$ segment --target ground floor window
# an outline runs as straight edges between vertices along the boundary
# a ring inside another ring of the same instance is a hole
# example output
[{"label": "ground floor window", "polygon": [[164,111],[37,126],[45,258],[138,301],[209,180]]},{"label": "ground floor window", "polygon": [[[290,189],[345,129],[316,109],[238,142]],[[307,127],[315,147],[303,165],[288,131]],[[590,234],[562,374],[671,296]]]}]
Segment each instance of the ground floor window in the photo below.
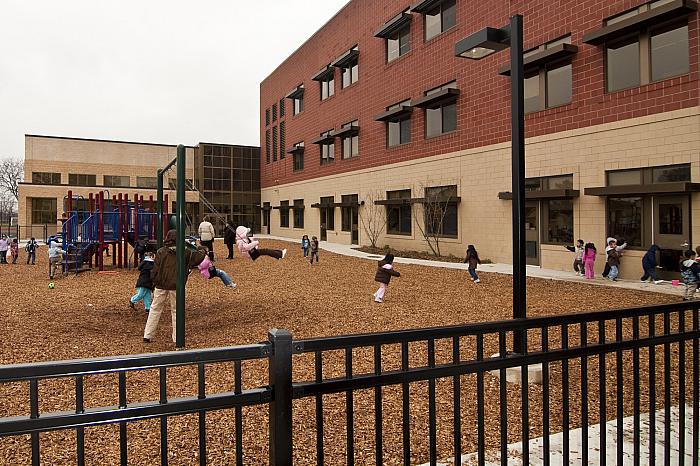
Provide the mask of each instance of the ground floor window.
[{"label": "ground floor window", "polygon": [[262,226],[266,226],[265,227],[269,226],[269,215],[270,203],[266,201],[263,205]]},{"label": "ground floor window", "polygon": [[335,202],[333,196],[326,197],[321,197],[319,202],[327,207],[321,207],[320,211],[321,217],[321,226],[327,230],[335,230],[334,219],[334,211],[335,207],[331,205]]},{"label": "ground floor window", "polygon": [[457,185],[449,185],[451,186],[429,187],[425,189],[425,199],[423,204],[426,233],[432,235],[439,235],[445,237],[458,237]]},{"label": "ground floor window", "polygon": [[[412,230],[411,226],[412,218],[411,210],[412,208],[411,204],[402,204],[400,205],[387,205],[387,233],[399,235],[410,235]],[[411,199],[411,189],[406,190],[392,191],[387,191],[387,200],[406,199]]]},{"label": "ground floor window", "polygon": [[304,199],[295,199],[293,208],[294,224],[294,228],[304,228]]},{"label": "ground floor window", "polygon": [[357,226],[357,211],[358,195],[343,195],[341,198],[342,204],[346,204],[341,208],[341,227],[342,231],[353,231],[353,226]]},{"label": "ground floor window", "polygon": [[624,241],[631,247],[642,247],[645,243],[643,240],[643,219],[644,203],[642,197],[609,197],[607,202],[608,218],[608,236],[615,237],[620,241]]},{"label": "ground floor window", "polygon": [[280,216],[280,227],[285,228],[289,228],[289,201],[280,201],[280,210],[279,208]]},{"label": "ground floor window", "polygon": [[573,219],[573,201],[569,199],[551,200],[542,201],[544,240],[546,243],[557,244],[570,244],[574,242]]},{"label": "ground floor window", "polygon": [[57,202],[56,198],[31,198],[31,224],[56,224],[58,216],[57,211]]}]

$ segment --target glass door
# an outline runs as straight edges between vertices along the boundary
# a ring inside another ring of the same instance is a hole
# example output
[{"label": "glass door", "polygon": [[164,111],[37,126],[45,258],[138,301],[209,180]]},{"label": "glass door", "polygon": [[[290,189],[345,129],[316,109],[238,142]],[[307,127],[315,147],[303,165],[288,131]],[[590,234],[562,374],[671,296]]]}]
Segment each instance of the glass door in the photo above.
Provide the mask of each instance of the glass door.
[{"label": "glass door", "polygon": [[525,229],[526,251],[526,263],[529,265],[540,265],[540,260],[539,247],[540,243],[539,234],[539,201],[527,201],[525,204]]},{"label": "glass door", "polygon": [[679,262],[685,249],[691,248],[689,196],[654,196],[653,201],[653,243],[661,248],[658,259],[658,263],[661,267],[659,274],[661,278],[668,280],[678,278],[679,268]]}]

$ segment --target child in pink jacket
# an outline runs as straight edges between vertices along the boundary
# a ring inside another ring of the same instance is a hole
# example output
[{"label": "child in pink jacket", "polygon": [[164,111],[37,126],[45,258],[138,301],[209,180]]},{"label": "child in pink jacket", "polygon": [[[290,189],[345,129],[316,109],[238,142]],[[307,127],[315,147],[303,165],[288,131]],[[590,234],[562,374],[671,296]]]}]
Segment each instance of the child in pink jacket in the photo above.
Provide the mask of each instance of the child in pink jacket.
[{"label": "child in pink jacket", "polygon": [[594,279],[594,266],[596,255],[596,249],[593,243],[586,243],[583,254],[582,259],[585,271],[585,279]]},{"label": "child in pink jacket", "polygon": [[201,263],[197,266],[202,276],[206,279],[211,279],[216,277],[220,278],[224,285],[233,289],[237,289],[237,286],[232,280],[226,272],[222,270],[215,267],[212,263],[210,259],[207,254]]},{"label": "child in pink jacket", "polygon": [[261,256],[266,256],[273,257],[278,260],[285,257],[288,249],[277,250],[279,249],[269,249],[259,248],[259,241],[252,239],[247,236],[251,233],[251,229],[244,226],[238,226],[236,229],[236,241],[238,249],[242,256],[248,257],[254,261]]}]

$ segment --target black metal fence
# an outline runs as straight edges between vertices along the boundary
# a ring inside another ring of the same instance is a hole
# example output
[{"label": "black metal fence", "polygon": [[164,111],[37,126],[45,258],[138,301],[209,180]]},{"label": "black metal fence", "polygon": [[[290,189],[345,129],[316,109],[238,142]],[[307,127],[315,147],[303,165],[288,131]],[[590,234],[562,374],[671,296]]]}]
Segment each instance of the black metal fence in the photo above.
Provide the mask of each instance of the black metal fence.
[{"label": "black metal fence", "polygon": [[[199,464],[230,463],[207,455],[206,413],[213,410],[235,409],[235,464],[260,464],[261,458],[244,456],[243,428],[258,429],[250,443],[267,444],[271,465],[302,464],[413,464],[451,459],[461,465],[463,453],[473,453],[469,460],[484,465],[488,459],[506,465],[514,455],[525,464],[554,461],[611,464],[698,464],[700,303],[692,302],[657,306],[370,334],[295,340],[284,330],[271,330],[268,342],[240,347],[0,367],[0,383],[29,383],[29,413],[0,419],[0,437],[31,434],[32,464],[40,464],[39,433],[59,429],[76,429],[78,464],[82,464],[86,447],[83,434],[85,427],[118,422],[121,465],[127,462],[127,423],[152,418],[160,418],[160,464],[168,464],[167,417],[198,413]],[[74,378],[75,410],[70,412],[40,412],[38,381],[57,377]],[[86,409],[83,402],[85,377],[100,373],[118,373],[118,406]],[[127,403],[126,382],[128,372],[158,369],[160,399],[138,403]],[[197,368],[197,395],[189,397],[167,398],[166,368],[187,365]],[[206,393],[205,366],[232,362],[233,391]],[[267,405],[268,416],[244,420],[244,406]],[[526,343],[526,354],[507,353],[516,334]],[[243,391],[241,363],[253,370],[245,372],[258,385]],[[531,455],[531,437],[539,437],[537,456]],[[552,446],[554,432],[562,432],[561,445]],[[528,383],[530,374],[541,376],[541,384]],[[512,384],[503,383],[510,374],[522,379]],[[625,416],[632,419],[630,433],[621,421]],[[631,451],[624,451],[624,437],[631,438]],[[614,436],[607,425],[615,418]],[[692,441],[686,442],[686,432],[692,432]],[[260,376],[267,361],[267,377]],[[521,441],[515,454],[512,443]]]}]

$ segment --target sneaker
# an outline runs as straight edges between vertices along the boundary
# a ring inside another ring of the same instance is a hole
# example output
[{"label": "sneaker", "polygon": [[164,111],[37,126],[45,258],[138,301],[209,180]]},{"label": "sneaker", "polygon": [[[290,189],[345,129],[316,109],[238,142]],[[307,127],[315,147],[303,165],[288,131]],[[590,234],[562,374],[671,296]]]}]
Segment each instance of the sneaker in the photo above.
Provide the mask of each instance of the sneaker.
[{"label": "sneaker", "polygon": [[237,288],[237,284],[233,283],[232,283],[229,285],[227,286],[230,287],[230,288],[235,290]]},{"label": "sneaker", "polygon": [[665,283],[664,282],[664,280],[656,280],[652,283],[657,284]]},{"label": "sneaker", "polygon": [[379,303],[383,303],[383,300],[378,298],[375,298],[374,301],[375,302]]},{"label": "sneaker", "polygon": [[129,307],[133,309],[135,309],[135,305],[134,303],[130,301],[129,303]]},{"label": "sneaker", "polygon": [[282,250],[282,258],[285,258],[287,251],[286,247],[285,249]]},{"label": "sneaker", "polygon": [[474,283],[480,283],[480,279],[476,279],[475,278]]},{"label": "sneaker", "polygon": [[148,338],[145,338],[144,336],[143,341],[145,343],[149,343],[152,341]]}]

